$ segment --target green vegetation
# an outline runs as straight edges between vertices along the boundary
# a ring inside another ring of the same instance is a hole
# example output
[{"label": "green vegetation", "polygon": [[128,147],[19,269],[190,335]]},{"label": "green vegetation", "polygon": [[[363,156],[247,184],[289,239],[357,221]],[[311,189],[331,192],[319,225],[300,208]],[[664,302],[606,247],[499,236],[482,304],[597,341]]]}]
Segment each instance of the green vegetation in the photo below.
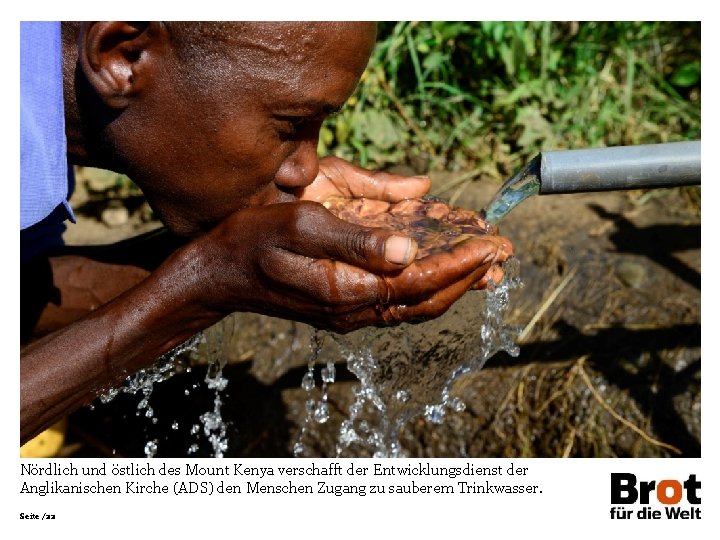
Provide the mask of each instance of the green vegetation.
[{"label": "green vegetation", "polygon": [[541,149],[652,143],[700,138],[700,23],[634,22],[401,22],[380,24],[377,48],[355,94],[341,112],[327,122],[321,133],[320,154],[331,153],[370,167],[382,167],[405,162],[422,172],[430,169],[469,170],[468,181],[481,175],[502,179]]}]

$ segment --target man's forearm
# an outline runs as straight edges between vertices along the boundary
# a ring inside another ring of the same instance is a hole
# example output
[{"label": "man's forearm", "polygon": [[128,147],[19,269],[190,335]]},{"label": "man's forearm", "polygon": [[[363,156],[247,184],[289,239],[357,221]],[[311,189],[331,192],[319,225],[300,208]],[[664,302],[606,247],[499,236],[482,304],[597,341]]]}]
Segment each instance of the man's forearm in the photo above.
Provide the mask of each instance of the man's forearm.
[{"label": "man's forearm", "polygon": [[180,255],[174,257],[173,263],[165,266],[113,300],[70,325],[32,343],[23,349],[21,355],[21,441],[24,442],[62,417],[95,398],[99,391],[118,384],[127,376],[148,365],[161,355],[184,341],[197,332],[219,320],[220,314],[203,310],[194,297],[191,276],[193,263],[192,257]]}]

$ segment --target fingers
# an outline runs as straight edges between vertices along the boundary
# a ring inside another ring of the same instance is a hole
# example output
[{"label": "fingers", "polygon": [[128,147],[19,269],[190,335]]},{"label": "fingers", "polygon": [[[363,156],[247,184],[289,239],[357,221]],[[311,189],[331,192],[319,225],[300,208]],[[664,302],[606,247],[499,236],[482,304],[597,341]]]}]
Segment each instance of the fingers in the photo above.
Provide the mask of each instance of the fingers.
[{"label": "fingers", "polygon": [[347,264],[324,259],[320,260],[278,250],[274,255],[266,258],[262,265],[262,270],[267,279],[273,283],[272,290],[280,293],[279,298],[284,306],[296,305],[307,315],[319,315],[342,314],[356,311],[362,307],[375,305],[387,296],[376,275]]},{"label": "fingers", "polygon": [[486,286],[488,278],[498,282],[502,276],[499,266],[512,252],[512,245],[505,238],[493,235],[471,235],[456,244],[417,260],[417,244],[406,236],[388,229],[365,227],[339,219],[320,204],[304,201],[295,201],[240,210],[195,243],[207,278],[204,301],[208,305],[235,310],[240,309],[283,316],[339,331],[346,331],[370,324],[393,324],[410,319],[427,319],[440,315],[471,286]]},{"label": "fingers", "polygon": [[460,297],[472,287],[473,283],[479,280],[484,275],[485,269],[480,267],[462,279],[413,304],[401,304],[395,303],[379,306],[369,307],[337,318],[333,323],[332,327],[335,331],[346,332],[369,325],[384,326],[393,326],[403,322],[417,323],[438,317],[445,313]]},{"label": "fingers", "polygon": [[293,233],[282,236],[278,246],[286,250],[316,259],[329,259],[346,263],[374,273],[396,273],[413,261],[417,252],[417,244],[411,238],[391,230],[366,227],[347,222],[335,216],[321,205],[309,202],[289,203],[288,208],[292,207],[288,223],[284,226]]},{"label": "fingers", "polygon": [[487,288],[490,280],[495,284],[499,284],[502,280],[504,276],[504,273],[501,266],[498,264],[493,264],[481,279],[476,282],[472,287],[473,290],[479,290]]},{"label": "fingers", "polygon": [[[411,177],[404,177],[382,172],[375,172],[370,176],[358,175],[360,190],[364,194],[359,196],[381,200],[394,203],[407,199],[415,198],[419,198],[427,194],[431,186],[431,182],[429,178],[425,176]],[[352,186],[357,190],[357,185]]]},{"label": "fingers", "polygon": [[437,292],[461,281],[467,281],[470,276],[478,276],[465,284],[467,288],[480,280],[493,264],[504,261],[507,257],[507,243],[504,238],[495,236],[483,236],[469,239],[458,244],[448,251],[428,256],[410,265],[396,276],[387,277],[385,280],[390,291],[389,298],[391,302],[411,302],[430,297]]},{"label": "fingers", "polygon": [[[498,283],[503,276],[499,264],[512,255],[512,244],[504,237],[492,235],[472,236],[454,245],[449,249],[412,262],[417,252],[417,244],[409,238],[389,230],[363,227],[338,218],[321,206],[313,203],[293,203],[298,213],[294,218],[296,234],[288,237],[282,249],[301,255],[307,259],[293,259],[291,263],[281,260],[271,260],[266,272],[277,270],[275,280],[299,294],[316,295],[326,304],[337,305],[344,303],[359,305],[375,302],[386,304],[412,304],[432,297],[444,289],[451,287],[468,289],[473,286],[480,288],[487,286],[488,278]],[[330,267],[317,259],[328,259],[345,263]],[[363,270],[379,275],[369,277]],[[312,284],[327,283],[326,287]],[[358,301],[352,301],[355,293]]]},{"label": "fingers", "polygon": [[485,268],[479,268],[462,279],[437,292],[428,298],[419,302],[414,305],[401,305],[395,308],[387,309],[383,314],[383,318],[387,324],[396,324],[401,321],[405,321],[420,322],[438,317],[445,313],[452,305],[456,301],[468,291],[476,281],[480,279],[485,272]]},{"label": "fingers", "polygon": [[[484,288],[489,278],[498,283],[502,278],[502,271],[498,263],[488,263],[475,268],[455,282],[449,283],[443,282],[440,288],[423,287],[424,292],[431,291],[425,295],[420,294],[416,288],[405,289],[391,278],[385,279],[340,262],[312,260],[299,255],[286,253],[269,264],[275,291],[282,291],[282,305],[292,312],[303,312],[305,321],[320,327],[342,332],[346,332],[368,325],[394,325],[405,321],[419,322],[440,316],[469,289]],[[297,274],[302,274],[303,280],[296,279]]]},{"label": "fingers", "polygon": [[313,184],[304,189],[299,195],[302,199],[322,202],[326,197],[335,195],[352,198],[362,197],[383,200],[389,202],[397,202],[405,199],[422,197],[428,192],[431,186],[431,180],[425,176],[415,177],[405,177],[382,172],[373,172],[358,167],[338,158],[331,157],[322,159],[318,176]]}]

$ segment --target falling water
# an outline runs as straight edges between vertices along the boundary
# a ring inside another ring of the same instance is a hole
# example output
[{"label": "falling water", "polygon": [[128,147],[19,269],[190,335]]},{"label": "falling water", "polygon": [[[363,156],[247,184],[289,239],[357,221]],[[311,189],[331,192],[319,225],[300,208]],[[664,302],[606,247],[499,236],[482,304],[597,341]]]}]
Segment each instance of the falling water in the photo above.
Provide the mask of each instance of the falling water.
[{"label": "falling water", "polygon": [[301,384],[302,389],[308,394],[305,403],[305,415],[301,429],[293,448],[293,452],[296,457],[302,457],[306,452],[304,442],[308,428],[313,422],[324,424],[329,419],[328,394],[328,387],[335,379],[335,367],[333,362],[329,361],[321,371],[322,384],[319,399],[314,398],[316,386],[314,372],[315,364],[324,344],[326,333],[321,331],[314,331],[311,335],[311,352],[308,364],[308,370],[303,377]]},{"label": "falling water", "polygon": [[126,378],[123,385],[105,390],[99,397],[101,403],[108,403],[121,393],[130,394],[142,393],[142,397],[137,407],[138,415],[142,412],[145,417],[154,419],[154,411],[149,405],[149,399],[155,384],[171,377],[177,372],[179,361],[186,353],[196,351],[201,335],[197,335],[160,357],[152,366],[140,370]]},{"label": "falling water", "polygon": [[[231,341],[237,330],[237,318],[230,316],[203,332],[204,344],[203,350],[207,363],[207,372],[204,380],[208,388],[214,392],[213,410],[200,415],[200,421],[203,429],[203,433],[212,446],[214,457],[223,457],[228,448],[227,425],[222,416],[222,394],[228,385],[228,379],[222,375],[222,371],[227,363],[227,346]],[[191,435],[197,434],[198,428],[196,423],[191,429]],[[198,450],[192,445],[187,453],[191,454]]]},{"label": "falling water", "polygon": [[[214,457],[223,457],[228,447],[227,426],[222,417],[222,393],[226,388],[228,381],[221,373],[226,363],[226,352],[224,348],[236,331],[236,321],[234,317],[227,317],[216,325],[196,335],[164,355],[150,367],[143,369],[128,377],[121,386],[107,390],[98,397],[102,403],[108,403],[120,394],[142,394],[135,413],[149,419],[153,424],[157,424],[158,419],[149,403],[155,384],[165,380],[182,371],[189,371],[191,367],[183,365],[188,354],[195,359],[200,355],[207,360],[207,371],[204,381],[209,389],[214,392],[213,409],[199,416],[199,423],[191,427],[190,434],[197,438],[201,428],[213,451]],[[154,439],[147,441],[144,449],[146,457],[153,457],[157,454],[159,441]],[[199,447],[195,442],[188,449],[189,456],[198,451]],[[174,419],[170,428],[179,430],[179,423]],[[185,395],[190,395],[190,389],[185,389]]]},{"label": "falling water", "polygon": [[500,189],[488,205],[485,211],[485,216],[488,222],[496,224],[513,209],[523,201],[530,197],[540,192],[540,178],[541,156],[540,154],[529,162],[529,164],[514,175],[502,185]]},{"label": "falling water", "polygon": [[[117,387],[108,389],[99,396],[100,402],[104,404],[108,403],[121,393],[128,394],[142,393],[142,396],[137,406],[136,414],[146,417],[155,425],[158,420],[149,402],[155,384],[165,380],[174,375],[181,366],[182,358],[188,353],[196,352],[202,336],[198,334],[160,357],[153,365],[143,369],[127,377],[122,385]],[[147,458],[156,456],[158,440],[149,440],[145,446],[144,451]]]},{"label": "falling water", "polygon": [[502,349],[515,356],[519,353],[515,340],[518,330],[505,324],[503,319],[508,308],[509,292],[520,285],[517,260],[512,259],[504,265],[505,277],[499,285],[490,284],[486,291],[475,291],[468,293],[439,318],[417,325],[404,324],[390,328],[366,328],[345,335],[325,334],[321,340],[315,337],[313,355],[302,385],[308,396],[305,418],[294,450],[296,456],[306,456],[308,448],[302,443],[311,425],[327,422],[327,409],[318,417],[317,411],[327,404],[327,388],[324,378],[320,399],[312,397],[317,391],[313,375],[314,365],[320,353],[334,347],[346,361],[348,368],[361,382],[354,390],[354,400],[339,428],[335,452],[337,456],[370,455],[377,457],[399,457],[404,455],[399,440],[401,429],[411,418],[422,414],[432,424],[442,423],[449,411],[461,412],[466,404],[450,393],[454,382],[463,374],[480,369],[488,359]]}]

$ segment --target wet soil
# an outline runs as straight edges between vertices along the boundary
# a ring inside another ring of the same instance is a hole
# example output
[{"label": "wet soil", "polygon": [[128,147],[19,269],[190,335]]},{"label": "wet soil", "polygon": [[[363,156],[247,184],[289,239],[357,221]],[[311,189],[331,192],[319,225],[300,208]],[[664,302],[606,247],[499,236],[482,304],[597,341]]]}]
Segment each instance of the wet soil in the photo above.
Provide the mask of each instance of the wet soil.
[{"label": "wet soil", "polygon": [[[409,422],[399,438],[406,453],[414,457],[557,456],[588,457],[688,457],[700,455],[700,213],[697,192],[682,190],[533,197],[514,210],[500,225],[500,232],[513,242],[524,286],[512,295],[507,322],[522,329],[519,357],[499,354],[490,359],[482,370],[465,375],[454,384],[453,393],[466,403],[465,411],[451,413],[437,426],[420,415]],[[311,329],[301,324],[250,314],[237,314],[237,331],[226,347],[228,386],[224,392],[223,417],[228,422],[229,456],[290,456],[304,419],[307,393],[299,387],[310,355]],[[196,366],[157,385],[150,400],[157,423],[136,412],[140,396],[120,396],[107,405],[97,404],[71,415],[64,456],[143,456],[146,441],[158,439],[158,456],[185,456],[193,442],[200,447],[192,456],[209,456],[212,450],[202,434],[190,434],[200,415],[213,409],[214,393],[204,387],[205,366]],[[349,410],[358,381],[340,361],[335,382],[329,388],[330,421],[309,426],[303,440],[311,455],[334,456],[338,429]],[[80,215],[81,225],[68,228],[67,243],[103,243],[116,233],[90,216]],[[498,187],[489,181],[468,184],[454,204],[479,211]],[[157,225],[131,213],[125,232],[129,234]],[[461,175],[431,175],[437,185]]]}]

